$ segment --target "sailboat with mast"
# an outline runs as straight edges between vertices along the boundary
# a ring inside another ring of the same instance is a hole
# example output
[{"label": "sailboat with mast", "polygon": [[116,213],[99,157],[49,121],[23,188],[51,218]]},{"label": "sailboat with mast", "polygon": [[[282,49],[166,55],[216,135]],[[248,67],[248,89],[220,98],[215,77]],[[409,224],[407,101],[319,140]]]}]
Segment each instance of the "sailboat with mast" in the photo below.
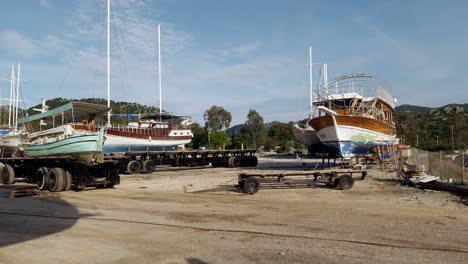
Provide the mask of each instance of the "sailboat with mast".
[{"label": "sailboat with mast", "polygon": [[[320,143],[320,140],[317,135],[316,131],[306,122],[306,127],[301,127],[296,124],[293,127],[293,134],[297,140],[308,147],[309,153],[315,152],[314,151]],[[309,102],[309,120],[312,116],[313,112],[313,88],[312,65],[312,48],[310,45],[309,50],[309,97],[310,95]]]},{"label": "sailboat with mast", "polygon": [[[161,55],[160,26],[158,23],[158,57],[159,89],[159,121],[151,120],[139,120],[136,125],[128,125],[124,127],[112,127],[110,111],[108,114],[108,125],[106,128],[106,135],[107,139],[104,145],[104,152],[108,153],[113,152],[142,151],[170,149],[178,147],[183,147],[190,142],[193,136],[191,131],[181,123],[175,124],[168,122],[162,122],[162,108]],[[108,10],[107,15],[107,83],[108,107],[110,107],[110,0],[107,3]]]},{"label": "sailboat with mast", "polygon": [[18,152],[22,150],[22,144],[27,141],[27,134],[25,130],[18,128],[18,119],[19,105],[20,97],[19,99],[20,89],[20,80],[21,66],[18,62],[18,76],[16,76],[13,64],[11,68],[10,87],[9,105],[8,118],[8,127],[1,129],[0,142],[0,152],[1,156],[15,156]]}]

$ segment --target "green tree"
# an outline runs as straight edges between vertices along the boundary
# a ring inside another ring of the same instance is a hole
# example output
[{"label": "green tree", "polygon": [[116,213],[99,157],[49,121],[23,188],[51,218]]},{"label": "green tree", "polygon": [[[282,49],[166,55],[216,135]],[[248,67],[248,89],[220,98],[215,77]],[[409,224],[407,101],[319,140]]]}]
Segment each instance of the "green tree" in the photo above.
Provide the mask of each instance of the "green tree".
[{"label": "green tree", "polygon": [[198,149],[202,146],[207,146],[208,136],[207,131],[197,123],[195,122],[188,126],[188,128],[192,131],[193,135],[192,141],[188,144],[188,147],[190,147],[194,149]]},{"label": "green tree", "polygon": [[250,110],[247,116],[247,120],[245,123],[245,125],[241,131],[241,133],[244,133],[246,144],[250,147],[255,149],[266,142],[266,131],[263,117],[254,109],[250,109]]},{"label": "green tree", "polygon": [[[280,147],[279,151],[286,152],[290,151],[293,148],[302,148],[301,144],[295,138],[293,132],[293,127],[294,123],[292,122],[286,123],[288,124],[277,122],[273,122],[271,126],[269,127],[268,132],[267,144],[266,144],[269,149],[272,149],[278,146]],[[272,143],[274,143],[277,145],[272,146]]]},{"label": "green tree", "polygon": [[228,147],[229,143],[229,138],[225,131],[213,131],[209,133],[210,145],[209,147],[212,149],[219,149],[224,147]]},{"label": "green tree", "polygon": [[219,131],[223,129],[224,128],[228,128],[232,119],[231,113],[225,110],[223,107],[214,105],[204,112],[204,116],[205,124],[205,128],[210,131]]}]

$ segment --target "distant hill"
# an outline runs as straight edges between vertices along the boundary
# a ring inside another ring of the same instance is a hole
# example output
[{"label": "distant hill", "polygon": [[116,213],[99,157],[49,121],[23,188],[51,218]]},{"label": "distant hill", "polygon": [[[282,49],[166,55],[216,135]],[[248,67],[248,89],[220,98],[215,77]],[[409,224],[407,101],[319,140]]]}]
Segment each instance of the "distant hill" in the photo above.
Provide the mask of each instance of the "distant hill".
[{"label": "distant hill", "polygon": [[[227,133],[229,137],[233,137],[235,135],[233,134],[239,133],[244,126],[244,124],[239,124],[234,126],[233,126],[227,129],[226,130],[225,132]],[[271,121],[273,122],[265,123],[265,126],[267,130],[273,125],[276,124],[287,124],[287,123],[276,121]]]},{"label": "distant hill", "polygon": [[468,112],[468,103],[464,104],[450,104],[440,107],[426,107],[413,105],[405,104],[396,107],[395,109],[397,112],[416,113],[430,113],[436,111],[442,111],[442,110],[446,112],[456,108],[457,108],[459,112],[462,108],[464,112]]},{"label": "distant hill", "polygon": [[414,105],[404,104],[399,106],[398,106],[394,109],[398,112],[417,113],[426,113],[430,112],[431,108],[427,107],[418,106]]},{"label": "distant hill", "polygon": [[235,134],[239,133],[244,126],[244,124],[240,124],[233,126],[227,129],[226,129],[225,133],[226,132],[228,136],[232,138]]}]

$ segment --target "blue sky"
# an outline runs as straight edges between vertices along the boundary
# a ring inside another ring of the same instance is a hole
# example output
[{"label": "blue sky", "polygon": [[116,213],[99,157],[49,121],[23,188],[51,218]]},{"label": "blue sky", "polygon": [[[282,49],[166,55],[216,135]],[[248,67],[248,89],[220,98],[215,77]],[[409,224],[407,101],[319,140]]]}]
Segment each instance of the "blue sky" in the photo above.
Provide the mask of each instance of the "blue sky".
[{"label": "blue sky", "polygon": [[[427,106],[440,106],[450,103],[468,103],[467,57],[468,37],[468,1],[306,1],[244,0],[231,1],[199,0],[112,0],[112,33],[111,99],[121,101],[130,101],[157,106],[159,102],[157,87],[156,24],[160,22],[162,29],[163,108],[179,114],[191,115],[197,122],[202,122],[203,112],[214,104],[223,106],[233,114],[233,124],[244,123],[249,108],[255,109],[268,121],[282,121],[297,120],[306,117],[308,97],[308,46],[313,45],[314,63],[327,63],[330,77],[353,73],[374,73],[389,82],[400,104],[406,103]],[[21,76],[25,79],[22,93],[28,107],[39,103],[41,98],[63,97],[68,98],[107,97],[105,51],[106,49],[106,0],[21,0],[17,1],[2,1],[0,11],[0,78],[9,78],[11,65],[19,61],[22,69]],[[8,82],[0,81],[1,96],[5,98],[9,88]]]}]

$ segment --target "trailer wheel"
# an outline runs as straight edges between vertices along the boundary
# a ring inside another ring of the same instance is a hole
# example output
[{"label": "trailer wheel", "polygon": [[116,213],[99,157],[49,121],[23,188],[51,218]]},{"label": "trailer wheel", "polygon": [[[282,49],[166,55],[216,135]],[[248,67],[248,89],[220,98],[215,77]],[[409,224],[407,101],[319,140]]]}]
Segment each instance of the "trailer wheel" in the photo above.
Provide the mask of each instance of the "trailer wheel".
[{"label": "trailer wheel", "polygon": [[72,183],[72,175],[67,171],[65,171],[64,178],[64,182],[63,186],[62,191],[69,191],[71,189]]},{"label": "trailer wheel", "polygon": [[140,162],[136,160],[131,160],[127,165],[127,169],[128,173],[133,174],[139,173],[141,170],[141,166]]},{"label": "trailer wheel", "polygon": [[145,160],[143,163],[143,171],[146,173],[150,173],[154,172],[155,168],[155,162],[152,160]]},{"label": "trailer wheel", "polygon": [[238,157],[230,157],[228,161],[228,164],[230,168],[234,168],[239,167],[240,163],[240,161]]},{"label": "trailer wheel", "polygon": [[57,167],[50,169],[48,174],[49,182],[49,191],[54,192],[59,192],[63,190],[65,179],[65,172],[66,171],[61,168]]},{"label": "trailer wheel", "polygon": [[346,190],[351,189],[354,183],[354,179],[349,175],[342,175],[344,176],[340,176],[337,180],[337,189]]},{"label": "trailer wheel", "polygon": [[42,167],[38,169],[35,176],[36,188],[39,190],[44,190],[48,189],[49,184],[49,180],[48,176],[49,170],[47,167]]},{"label": "trailer wheel", "polygon": [[15,174],[14,170],[12,166],[8,164],[5,164],[1,172],[2,183],[5,184],[13,184],[15,179]]},{"label": "trailer wheel", "polygon": [[245,193],[252,194],[257,193],[260,187],[260,183],[258,179],[256,177],[252,176],[243,180],[243,189]]}]

